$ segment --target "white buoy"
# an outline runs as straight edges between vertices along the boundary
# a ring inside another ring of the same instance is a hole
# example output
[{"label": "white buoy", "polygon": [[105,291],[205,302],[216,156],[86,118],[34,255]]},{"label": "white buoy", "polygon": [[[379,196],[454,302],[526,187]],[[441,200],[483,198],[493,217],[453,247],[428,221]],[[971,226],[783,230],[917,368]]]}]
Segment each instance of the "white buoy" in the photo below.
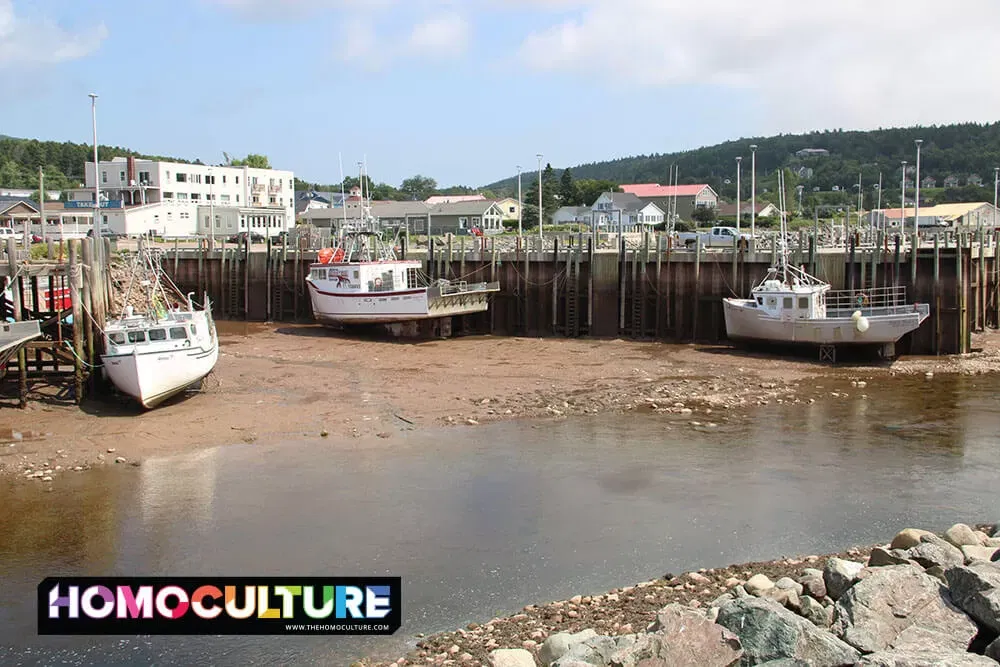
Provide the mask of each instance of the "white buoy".
[{"label": "white buoy", "polygon": [[859,310],[857,310],[853,312],[852,317],[851,319],[856,322],[862,317],[862,312]]},{"label": "white buoy", "polygon": [[866,332],[869,327],[869,322],[868,318],[864,317],[857,318],[856,324],[857,330],[862,333]]}]

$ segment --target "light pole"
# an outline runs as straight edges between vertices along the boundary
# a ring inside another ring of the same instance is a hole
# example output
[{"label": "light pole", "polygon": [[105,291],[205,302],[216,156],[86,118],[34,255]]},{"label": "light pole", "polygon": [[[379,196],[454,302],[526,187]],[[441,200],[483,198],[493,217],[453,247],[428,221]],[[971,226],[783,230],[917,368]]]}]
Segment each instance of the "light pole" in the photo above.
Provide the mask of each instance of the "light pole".
[{"label": "light pole", "polygon": [[994,230],[996,230],[997,224],[997,218],[998,185],[1000,187],[1000,167],[995,167],[994,170],[995,175],[994,194],[994,206],[992,218]]},{"label": "light pole", "polygon": [[737,157],[736,160],[737,164],[736,199],[736,222],[737,236],[739,237],[741,226],[741,210],[740,206],[741,202],[741,163],[742,157]]},{"label": "light pole", "polygon": [[538,215],[539,237],[543,239],[543,217],[542,194],[542,181],[541,164],[542,154],[536,154],[538,162],[538,186],[539,190],[538,195]]},{"label": "light pole", "polygon": [[100,216],[99,181],[98,147],[97,140],[96,117],[96,104],[97,94],[92,93],[88,94],[92,101],[93,148],[94,154],[94,194],[95,198],[94,205],[94,210],[93,229],[95,238],[99,237],[100,228],[99,224]]},{"label": "light pole", "polygon": [[522,237],[522,206],[521,171],[521,166],[517,165],[518,198],[518,238]]},{"label": "light pole", "polygon": [[916,191],[915,198],[915,216],[914,225],[915,245],[919,248],[919,217],[920,195],[920,155],[922,139],[917,139],[915,142],[917,150],[915,186]]},{"label": "light pole", "polygon": [[903,160],[902,163],[901,196],[901,208],[900,229],[901,233],[905,234],[905,191],[906,173],[907,161]]},{"label": "light pole", "polygon": [[757,146],[758,145],[754,144],[750,146],[752,153],[752,177],[751,208],[751,241],[755,241],[755,216],[756,212],[755,195],[755,157]]}]

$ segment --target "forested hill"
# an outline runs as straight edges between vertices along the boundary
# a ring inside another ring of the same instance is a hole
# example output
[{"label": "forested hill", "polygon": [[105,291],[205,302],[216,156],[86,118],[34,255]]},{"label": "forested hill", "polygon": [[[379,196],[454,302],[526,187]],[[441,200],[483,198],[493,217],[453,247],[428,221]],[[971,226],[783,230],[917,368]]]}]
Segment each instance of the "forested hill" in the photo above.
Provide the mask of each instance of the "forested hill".
[{"label": "forested hill", "polygon": [[[93,145],[68,142],[42,141],[16,138],[0,135],[0,187],[21,188],[38,188],[38,170],[40,166],[44,168],[46,189],[59,190],[79,185],[84,179],[84,163],[93,160]],[[99,146],[99,160],[109,160],[115,157],[132,156],[143,158],[162,159],[185,163],[191,161],[162,156],[145,155],[121,147]]]},{"label": "forested hill", "polygon": [[[775,171],[782,166],[799,172],[805,191],[851,190],[861,177],[867,191],[883,174],[884,190],[899,190],[902,160],[913,166],[916,160],[915,139],[922,139],[921,158],[921,180],[928,176],[935,178],[939,187],[947,176],[956,176],[964,186],[969,175],[977,175],[992,190],[994,167],[1000,166],[1000,123],[984,124],[967,123],[953,125],[857,131],[832,131],[742,139],[677,153],[645,155],[573,166],[571,172],[577,179],[606,179],[617,183],[668,182],[670,165],[677,164],[680,184],[707,183],[725,198],[735,197],[736,157],[743,156],[744,193],[749,187],[751,144],[758,145],[756,156],[758,182],[764,187],[775,182]],[[483,187],[496,191],[516,191],[516,176]],[[800,157],[795,154],[804,149],[825,149],[830,154]]]}]

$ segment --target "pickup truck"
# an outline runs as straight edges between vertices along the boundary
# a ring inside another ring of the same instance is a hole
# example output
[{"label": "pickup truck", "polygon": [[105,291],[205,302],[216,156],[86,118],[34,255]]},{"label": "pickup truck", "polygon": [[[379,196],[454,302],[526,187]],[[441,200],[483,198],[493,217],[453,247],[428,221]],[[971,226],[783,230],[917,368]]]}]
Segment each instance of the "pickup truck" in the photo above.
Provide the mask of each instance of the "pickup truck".
[{"label": "pickup truck", "polygon": [[[678,243],[690,248],[694,248],[699,237],[703,247],[713,247],[732,248],[734,239],[738,234],[736,229],[732,227],[725,227],[717,226],[708,231],[683,232],[678,234]],[[750,234],[740,233],[739,237],[744,244],[748,244],[751,238]]]}]

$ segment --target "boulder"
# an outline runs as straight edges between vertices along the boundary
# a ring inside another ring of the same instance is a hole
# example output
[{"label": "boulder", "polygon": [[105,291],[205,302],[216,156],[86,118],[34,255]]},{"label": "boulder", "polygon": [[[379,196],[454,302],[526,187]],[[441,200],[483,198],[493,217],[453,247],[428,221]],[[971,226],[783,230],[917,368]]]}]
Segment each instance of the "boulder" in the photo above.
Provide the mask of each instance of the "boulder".
[{"label": "boulder", "polygon": [[797,609],[800,603],[800,598],[793,589],[783,589],[775,587],[761,593],[759,597],[771,599],[786,607],[793,609]]},{"label": "boulder", "polygon": [[827,591],[822,571],[812,568],[808,568],[803,571],[803,575],[798,578],[797,582],[803,586],[803,592],[818,600],[824,599],[827,595]]},{"label": "boulder", "polygon": [[905,564],[911,562],[905,550],[899,549],[885,549],[881,547],[876,547],[871,551],[867,566],[872,567]]},{"label": "boulder", "polygon": [[824,607],[820,602],[807,595],[800,597],[800,603],[798,613],[818,627],[824,629],[828,629],[832,622],[832,608]]},{"label": "boulder", "polygon": [[728,667],[738,664],[743,653],[739,639],[734,633],[708,620],[703,614],[679,604],[672,604],[660,610],[652,626],[652,632],[638,636],[633,644],[618,649],[610,658],[610,665],[617,667],[653,667],[661,665],[665,667],[698,667],[703,665],[709,667]]},{"label": "boulder", "polygon": [[823,576],[828,596],[832,599],[837,600],[854,584],[864,566],[862,563],[836,558],[827,559],[823,572]]},{"label": "boulder", "polygon": [[720,610],[717,623],[735,633],[740,639],[744,651],[743,664],[758,664],[784,658],[793,658],[806,661],[815,667],[849,665],[855,663],[860,656],[856,650],[831,634],[818,628],[812,623],[794,614],[772,600],[757,598],[747,598],[725,604]]},{"label": "boulder", "polygon": [[791,658],[783,658],[781,659],[773,660],[762,663],[758,663],[758,667],[811,667],[811,663],[807,661]]},{"label": "boulder", "polygon": [[749,579],[743,586],[746,591],[751,595],[759,596],[764,592],[769,590],[775,587],[775,585],[766,575],[760,574],[756,574]]},{"label": "boulder", "polygon": [[576,633],[561,632],[550,635],[542,644],[539,650],[538,657],[544,667],[548,667],[552,662],[558,659],[568,652],[572,647],[589,639],[596,637],[597,633],[592,629],[586,629]]},{"label": "boulder", "polygon": [[966,546],[976,546],[982,544],[973,529],[966,524],[958,523],[946,530],[943,536],[945,540],[957,547]]},{"label": "boulder", "polygon": [[530,652],[524,649],[497,649],[490,652],[487,659],[487,664],[491,667],[537,667],[534,658]]},{"label": "boulder", "polygon": [[968,565],[953,567],[944,572],[950,591],[951,597],[957,607],[961,609],[982,625],[995,632],[1000,632],[1000,566],[982,561],[974,561]]},{"label": "boulder", "polygon": [[921,537],[921,543],[905,551],[910,558],[926,568],[938,566],[946,569],[955,565],[962,565],[965,561],[964,556],[959,548],[933,534],[926,534]]},{"label": "boulder", "polygon": [[990,658],[1000,663],[1000,639],[996,639],[990,644],[986,648],[984,652],[985,656]]},{"label": "boulder", "polygon": [[975,560],[991,561],[996,554],[1000,549],[987,546],[963,545],[961,549],[965,559],[965,565]]},{"label": "boulder", "polygon": [[855,586],[845,593],[836,604],[834,621],[831,630],[849,644],[867,654],[888,649],[932,649],[946,651],[965,651],[978,631],[976,624],[951,603],[941,583],[912,565],[898,565],[869,569]]},{"label": "boulder", "polygon": [[782,577],[775,582],[775,587],[784,590],[794,590],[796,594],[801,596],[804,592],[804,587],[803,585],[788,577]]},{"label": "boulder", "polygon": [[899,532],[893,539],[890,545],[890,549],[908,549],[920,543],[922,535],[926,534],[930,534],[929,531],[913,528],[908,528]]},{"label": "boulder", "polygon": [[591,665],[599,667],[604,667],[610,663],[611,656],[616,652],[635,643],[637,635],[624,635],[616,637],[595,636],[575,644],[559,658],[551,663],[550,667],[578,667],[582,665]]},{"label": "boulder", "polygon": [[993,660],[977,654],[960,651],[938,651],[930,650],[911,649],[903,650],[883,651],[868,655],[862,659],[860,664],[867,667],[997,667]]}]

